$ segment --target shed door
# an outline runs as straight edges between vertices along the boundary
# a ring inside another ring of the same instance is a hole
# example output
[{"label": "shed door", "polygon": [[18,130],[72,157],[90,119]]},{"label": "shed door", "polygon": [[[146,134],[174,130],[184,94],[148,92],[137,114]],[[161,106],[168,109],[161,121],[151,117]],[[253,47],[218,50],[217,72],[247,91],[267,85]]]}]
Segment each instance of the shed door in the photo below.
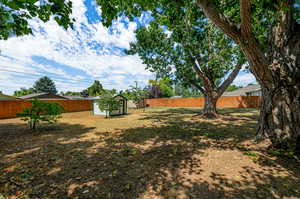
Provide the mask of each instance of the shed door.
[{"label": "shed door", "polygon": [[120,107],[119,105],[120,114],[124,114],[124,100],[120,100]]}]

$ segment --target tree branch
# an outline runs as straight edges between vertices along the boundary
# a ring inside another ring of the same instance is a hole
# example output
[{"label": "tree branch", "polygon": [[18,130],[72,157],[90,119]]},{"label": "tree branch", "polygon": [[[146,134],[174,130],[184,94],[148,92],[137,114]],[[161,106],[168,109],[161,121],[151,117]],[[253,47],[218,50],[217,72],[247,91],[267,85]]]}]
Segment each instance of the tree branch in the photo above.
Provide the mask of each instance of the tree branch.
[{"label": "tree branch", "polygon": [[195,71],[199,77],[202,81],[204,86],[203,93],[205,94],[207,90],[212,90],[214,89],[213,84],[213,83],[209,77],[208,78],[208,73],[206,72],[201,71],[198,65],[200,65],[200,61],[202,61],[198,59],[200,58],[196,58],[194,59],[192,55],[188,56],[190,57],[193,67]]},{"label": "tree branch", "polygon": [[251,38],[252,34],[251,25],[251,4],[250,0],[240,0],[240,6],[241,24],[241,33],[243,40],[247,40]]},{"label": "tree branch", "polygon": [[206,16],[216,25],[226,34],[238,43],[240,43],[240,40],[241,34],[237,26],[233,24],[224,16],[218,11],[210,0],[197,0],[197,3],[200,8],[202,8],[203,11]]},{"label": "tree branch", "polygon": [[193,68],[197,74],[201,77],[204,76],[203,72],[202,72],[195,61],[196,59],[199,65],[201,60],[199,59],[201,58],[194,58],[192,52],[190,50],[187,52],[188,54],[189,59],[192,64]]},{"label": "tree branch", "polygon": [[[271,73],[268,67],[270,63],[268,61],[258,42],[250,34],[250,38],[245,43],[240,30],[237,26],[233,24],[215,8],[215,5],[209,0],[197,0],[198,5],[203,11],[206,16],[227,35],[236,42],[240,46],[244,53],[250,63],[253,72],[259,83],[267,85],[272,81],[272,76],[269,74]],[[245,8],[248,8],[250,3],[249,0],[241,0],[242,4],[246,7],[239,10],[244,12],[243,21],[244,25],[244,34],[249,34],[249,29],[246,29],[248,23],[250,23],[250,10]],[[251,27],[250,25],[247,27]],[[251,28],[250,29],[251,34]]]},{"label": "tree branch", "polygon": [[227,78],[221,85],[217,90],[218,95],[221,96],[223,94],[230,84],[231,84],[238,74],[242,66],[242,64],[237,64],[234,69]]},{"label": "tree branch", "polygon": [[201,93],[205,93],[204,87],[203,89],[200,85],[193,81],[189,81],[191,84],[199,90],[200,90]]}]

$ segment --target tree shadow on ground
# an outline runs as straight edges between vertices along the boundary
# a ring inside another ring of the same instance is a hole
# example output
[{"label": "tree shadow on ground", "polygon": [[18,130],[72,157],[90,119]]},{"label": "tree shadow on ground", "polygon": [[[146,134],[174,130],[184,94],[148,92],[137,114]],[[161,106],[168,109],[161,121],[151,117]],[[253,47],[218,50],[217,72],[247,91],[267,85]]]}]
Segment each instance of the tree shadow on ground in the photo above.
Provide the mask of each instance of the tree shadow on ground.
[{"label": "tree shadow on ground", "polygon": [[30,137],[36,135],[36,136],[41,135],[43,136],[48,135],[58,135],[60,134],[62,130],[72,131],[74,133],[72,134],[66,134],[60,136],[67,136],[65,135],[73,136],[76,134],[81,134],[89,131],[96,128],[92,127],[86,128],[79,124],[75,124],[71,125],[66,123],[55,124],[51,124],[43,123],[39,125],[35,131],[29,129],[28,125],[25,123],[0,123],[0,144],[2,140],[3,141],[6,142],[10,139],[13,139],[21,136],[21,137],[25,138],[26,137]]},{"label": "tree shadow on ground", "polygon": [[81,136],[89,132],[90,128],[78,125],[72,125],[62,124],[64,128],[73,129],[73,132],[60,132],[56,129],[51,135],[47,135],[40,136],[31,134],[32,143],[27,143],[27,139],[22,143],[12,142],[16,137],[6,143],[7,150],[0,151],[3,158],[0,163],[1,168],[0,187],[1,193],[5,193],[4,197],[11,197],[19,195],[30,198],[97,198],[137,198],[147,190],[148,186],[152,186],[154,190],[159,189],[160,184],[167,180],[167,175],[170,175],[163,169],[168,169],[168,172],[174,173],[182,160],[189,157],[190,151],[185,145],[165,145],[152,147],[146,150],[142,150],[136,147],[108,139],[107,140],[108,132],[103,132],[92,139],[88,140]]},{"label": "tree shadow on ground", "polygon": [[[243,118],[256,120],[258,119],[258,115],[257,114],[259,110],[255,108],[218,108],[218,113],[221,117],[226,116],[221,119],[225,119],[233,121],[242,119],[241,118],[241,113]],[[182,114],[194,116],[199,116],[199,113],[201,113],[203,109],[197,108],[169,108],[153,109],[149,108],[151,109],[147,109],[147,111],[152,113],[156,113],[158,112],[163,114],[163,116],[166,116],[174,114]]]},{"label": "tree shadow on ground", "polygon": [[[286,169],[278,160],[264,160],[273,161],[271,165],[261,161],[262,169],[255,164],[238,167],[237,176],[226,176],[227,173],[207,170],[207,159],[212,149],[214,153],[223,152],[230,157],[231,151],[239,150],[237,144],[251,138],[255,122],[244,120],[239,125],[224,121],[217,122],[193,120],[178,114],[172,114],[172,116],[165,116],[161,113],[145,113],[141,120],[153,121],[150,126],[145,126],[126,129],[117,129],[113,132],[103,131],[81,125],[64,124],[59,128],[40,136],[28,134],[26,139],[15,137],[8,140],[5,145],[6,149],[1,151],[0,169],[0,193],[5,193],[9,197],[17,195],[29,198],[112,198],[133,199],[144,198],[148,199],[159,198],[199,198],[203,199],[228,198],[295,198],[300,197],[298,190],[300,178],[298,169]],[[220,167],[227,166],[224,162]],[[289,164],[295,163],[289,160]]]},{"label": "tree shadow on ground", "polygon": [[[158,125],[161,125],[165,127],[164,133],[160,134],[160,136],[167,135],[167,139],[180,137],[187,138],[191,138],[195,136],[203,136],[207,138],[223,139],[226,138],[233,138],[233,142],[241,142],[251,138],[255,138],[255,129],[257,125],[257,121],[252,118],[257,118],[257,114],[256,110],[240,110],[238,109],[237,113],[248,113],[241,115],[232,115],[230,114],[235,113],[233,109],[223,109],[221,113],[225,115],[224,116],[214,120],[200,118],[194,115],[198,111],[194,109],[189,109],[187,108],[182,110],[180,109],[170,109],[159,111],[152,112],[151,114],[146,114],[139,120],[148,120],[152,121]],[[146,128],[140,128],[140,130],[134,132],[142,132],[143,135],[157,136],[155,132],[156,126],[153,126],[152,129]],[[149,131],[148,133],[142,130]],[[142,136],[134,136],[137,137],[144,137]],[[129,133],[128,133],[128,135],[134,135]],[[235,121],[234,123],[231,121]]]}]

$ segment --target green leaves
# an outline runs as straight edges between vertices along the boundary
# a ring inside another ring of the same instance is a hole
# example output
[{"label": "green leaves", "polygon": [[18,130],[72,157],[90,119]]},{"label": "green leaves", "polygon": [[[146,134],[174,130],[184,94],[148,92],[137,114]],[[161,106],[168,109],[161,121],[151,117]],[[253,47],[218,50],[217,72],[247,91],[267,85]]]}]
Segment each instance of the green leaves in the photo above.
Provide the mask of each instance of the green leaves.
[{"label": "green leaves", "polygon": [[119,110],[120,104],[120,100],[116,99],[113,95],[114,94],[109,93],[105,93],[100,96],[101,97],[97,101],[98,106],[101,111],[105,111],[106,113],[106,117],[114,110]]},{"label": "green leaves", "polygon": [[101,95],[104,91],[102,84],[99,82],[101,81],[95,80],[93,84],[88,88],[87,88],[89,96],[97,96]]},{"label": "green leaves", "polygon": [[27,122],[30,129],[32,130],[36,130],[37,125],[42,121],[48,122],[50,124],[56,123],[60,116],[63,110],[63,107],[57,103],[51,103],[43,101],[37,100],[39,99],[35,99],[31,101],[31,107],[27,108],[24,109],[22,113],[18,113],[17,116],[22,118],[22,120]]},{"label": "green leaves", "polygon": [[36,81],[34,85],[33,86],[33,90],[34,88],[35,92],[40,93],[42,92],[56,94],[57,92],[57,90],[55,84],[51,79],[46,76],[43,77]]},{"label": "green leaves", "polygon": [[51,16],[55,16],[54,19],[58,24],[66,29],[73,26],[73,19],[71,19],[72,8],[72,4],[70,1],[62,0],[47,0],[48,3],[40,4],[38,0],[0,0],[0,40],[5,40],[12,36],[19,36],[28,34],[32,34],[32,30],[27,21],[34,17],[38,17],[40,19],[44,22],[50,21]]},{"label": "green leaves", "polygon": [[[163,77],[158,80],[149,80],[150,86],[151,84],[151,89],[150,96],[151,98],[162,97],[170,97],[174,96],[173,88],[172,87],[172,83],[173,83],[171,79],[167,77]],[[152,93],[154,92],[158,92],[159,94],[159,96],[154,96],[156,95]],[[158,91],[155,91],[155,89],[158,89]]]},{"label": "green leaves", "polygon": [[[201,14],[201,9],[196,5],[196,1],[178,0],[158,0],[154,1],[134,0],[114,0],[110,1],[104,0],[97,0],[97,3],[102,7],[102,15],[103,21],[106,26],[110,26],[113,20],[117,19],[120,16],[126,16],[132,19],[141,15],[142,12],[147,11],[151,12],[151,14],[155,19],[158,24],[163,25],[171,29],[177,28],[178,29],[184,30],[187,24],[184,19],[185,18],[191,21],[202,21],[198,18],[203,18],[206,22],[208,19]],[[268,42],[268,34],[273,26],[277,24],[278,17],[281,11],[291,11],[296,22],[300,23],[300,1],[298,0],[285,1],[263,0],[252,0],[251,17],[252,29],[255,37],[258,41],[264,51],[267,51],[269,47]],[[214,4],[220,15],[226,18],[226,20],[235,25],[239,28],[241,22],[240,13],[240,0],[210,0],[209,2]],[[178,36],[174,37],[177,40],[183,37],[182,32],[174,33]],[[292,9],[285,5],[291,3],[292,5]]]},{"label": "green leaves", "polygon": [[189,87],[199,87],[203,84],[193,68],[197,58],[199,62],[199,67],[216,87],[222,78],[233,68],[236,63],[245,61],[240,50],[236,44],[206,20],[204,14],[192,4],[184,4],[185,7],[177,10],[174,8],[173,12],[163,10],[154,14],[155,18],[148,27],[142,27],[136,31],[137,42],[131,44],[130,50],[127,51],[128,54],[138,54],[149,70],[156,73],[158,77],[168,77],[180,82]]},{"label": "green leaves", "polygon": [[135,107],[140,108],[142,104],[141,103],[143,99],[145,99],[148,94],[148,91],[145,89],[143,89],[139,87],[138,86],[136,81],[136,86],[130,86],[130,89],[125,90],[125,92],[121,94],[123,95],[128,99],[133,101],[133,103],[137,106]]}]

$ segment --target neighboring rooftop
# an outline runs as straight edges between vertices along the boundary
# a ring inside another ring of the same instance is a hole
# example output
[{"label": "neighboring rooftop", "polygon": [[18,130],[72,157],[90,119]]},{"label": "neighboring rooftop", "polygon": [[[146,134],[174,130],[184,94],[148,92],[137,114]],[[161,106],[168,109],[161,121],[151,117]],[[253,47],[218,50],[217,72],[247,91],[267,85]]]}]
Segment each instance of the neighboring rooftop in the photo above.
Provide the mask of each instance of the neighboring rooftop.
[{"label": "neighboring rooftop", "polygon": [[35,94],[31,94],[19,97],[22,99],[32,99],[36,98],[41,99],[69,99],[67,98],[59,95],[48,93],[33,93]]},{"label": "neighboring rooftop", "polygon": [[245,87],[241,88],[231,92],[226,92],[221,96],[247,96],[247,92],[248,93],[256,91],[260,91],[261,89],[260,85],[256,84],[257,85],[249,85]]},{"label": "neighboring rooftop", "polygon": [[70,99],[86,99],[84,97],[80,96],[69,96],[63,95],[63,97]]},{"label": "neighboring rooftop", "polygon": [[99,97],[87,96],[89,97],[77,96],[61,96],[71,100],[90,100],[99,99]]},{"label": "neighboring rooftop", "polygon": [[15,100],[19,98],[15,98],[17,97],[7,95],[0,93],[0,100]]}]

